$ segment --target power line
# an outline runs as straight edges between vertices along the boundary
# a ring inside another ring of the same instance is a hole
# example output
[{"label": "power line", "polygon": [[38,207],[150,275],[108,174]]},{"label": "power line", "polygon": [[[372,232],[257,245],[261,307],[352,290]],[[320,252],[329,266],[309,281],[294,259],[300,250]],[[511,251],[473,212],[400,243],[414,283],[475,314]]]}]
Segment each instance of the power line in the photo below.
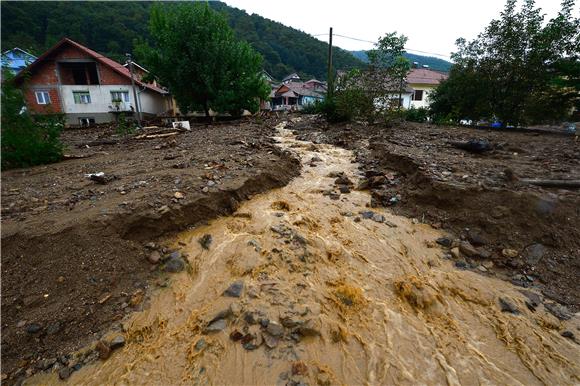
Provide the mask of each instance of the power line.
[{"label": "power line", "polygon": [[[438,53],[420,50],[415,49],[411,48],[405,48],[406,51],[411,51],[424,54],[439,56],[447,58],[449,58],[449,55],[445,54]],[[335,33],[334,32],[334,36],[340,37],[352,40],[357,41],[374,44],[376,44],[376,41],[372,41],[353,37],[348,36]],[[321,34],[311,35],[315,37],[328,35],[327,33],[325,34]]]}]

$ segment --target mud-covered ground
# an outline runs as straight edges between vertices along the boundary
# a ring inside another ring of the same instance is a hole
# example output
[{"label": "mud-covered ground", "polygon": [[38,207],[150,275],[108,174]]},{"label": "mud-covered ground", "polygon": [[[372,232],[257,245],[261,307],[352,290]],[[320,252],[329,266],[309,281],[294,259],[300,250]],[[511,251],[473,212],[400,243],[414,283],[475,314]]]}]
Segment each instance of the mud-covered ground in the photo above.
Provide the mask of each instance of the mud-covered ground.
[{"label": "mud-covered ground", "polygon": [[[163,128],[151,128],[127,137],[119,137],[109,128],[67,130],[62,134],[69,160],[50,165],[2,172],[2,380],[14,381],[60,362],[67,363],[66,354],[92,341],[127,313],[141,309],[151,286],[164,286],[158,272],[169,269],[161,262],[172,252],[168,250],[152,251],[150,242],[163,235],[203,223],[209,219],[233,212],[241,201],[257,193],[284,185],[300,171],[298,161],[271,144],[272,124],[245,121],[194,127],[191,132],[177,132]],[[85,175],[100,172],[106,174],[103,183],[91,180]]]},{"label": "mud-covered ground", "polygon": [[[540,187],[523,182],[527,179],[580,180],[580,142],[572,135],[534,131],[524,132],[495,131],[471,128],[443,127],[425,124],[405,124],[389,127],[358,124],[329,125],[312,117],[308,124],[293,125],[299,138],[320,143],[331,143],[354,151],[367,180],[362,187],[372,191],[370,206],[388,206],[396,213],[411,217],[448,231],[450,235],[449,240],[440,240],[449,247],[449,256],[458,267],[475,270],[485,275],[495,275],[523,287],[537,288],[547,297],[567,306],[573,312],[580,310],[580,293],[577,288],[580,277],[580,194],[579,189],[564,189]],[[454,147],[450,142],[484,138],[492,145],[492,151],[475,153]]]}]

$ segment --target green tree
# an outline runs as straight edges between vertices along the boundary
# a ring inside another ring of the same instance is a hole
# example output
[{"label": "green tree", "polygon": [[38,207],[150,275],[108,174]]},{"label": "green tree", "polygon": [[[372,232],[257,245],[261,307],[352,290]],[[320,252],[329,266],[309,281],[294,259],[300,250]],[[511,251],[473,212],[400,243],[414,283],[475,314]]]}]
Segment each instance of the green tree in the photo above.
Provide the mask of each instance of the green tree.
[{"label": "green tree", "polygon": [[31,166],[41,164],[56,162],[62,159],[63,147],[59,139],[64,121],[63,116],[59,114],[52,114],[33,117],[24,110],[25,103],[21,90],[15,87],[10,73],[4,72],[1,93],[1,130],[2,134],[1,149],[2,156],[1,165],[2,169]]},{"label": "green tree", "polygon": [[382,99],[381,103],[387,105],[392,99],[391,95],[398,94],[397,109],[401,108],[401,102],[402,94],[405,90],[405,79],[410,69],[410,63],[408,59],[404,57],[405,49],[404,47],[408,39],[405,35],[399,35],[395,32],[391,32],[380,38],[373,49],[368,52],[369,64],[369,71],[376,74],[370,77],[375,86],[382,90],[378,97]]},{"label": "green tree", "polygon": [[448,80],[442,84],[431,97],[433,114],[440,118],[444,117],[452,120],[465,119],[498,119],[505,125],[521,125],[553,121],[564,118],[578,102],[578,68],[580,32],[579,19],[572,16],[575,0],[563,0],[559,14],[546,24],[541,9],[535,7],[534,0],[525,0],[518,11],[516,0],[508,0],[498,19],[491,22],[481,34],[471,42],[461,39],[457,41],[458,50],[453,56],[455,63]]},{"label": "green tree", "polygon": [[203,110],[208,118],[210,109],[238,113],[244,108],[255,112],[259,106],[259,98],[266,98],[270,90],[260,75],[262,61],[261,56],[254,51],[248,43],[236,40],[232,30],[227,24],[225,17],[212,10],[207,4],[197,3],[170,6],[157,6],[152,9],[150,22],[151,46],[145,43],[138,46],[138,52],[153,75],[157,76],[161,82],[169,87],[182,111],[190,111]]}]

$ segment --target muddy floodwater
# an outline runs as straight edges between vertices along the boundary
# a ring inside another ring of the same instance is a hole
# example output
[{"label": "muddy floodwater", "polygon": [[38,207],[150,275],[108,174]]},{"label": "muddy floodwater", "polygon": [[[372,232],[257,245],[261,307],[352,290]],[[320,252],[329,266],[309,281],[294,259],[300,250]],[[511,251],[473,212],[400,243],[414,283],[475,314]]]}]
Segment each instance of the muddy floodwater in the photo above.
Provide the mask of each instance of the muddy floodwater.
[{"label": "muddy floodwater", "polygon": [[[169,285],[153,294],[149,306],[124,321],[126,345],[105,361],[98,361],[73,373],[67,382],[77,385],[176,385],[335,385],[572,385],[580,383],[580,346],[559,334],[565,328],[578,334],[578,316],[562,323],[539,305],[532,312],[519,288],[494,278],[455,268],[435,241],[443,233],[412,219],[392,215],[388,210],[367,208],[370,198],[367,192],[353,190],[339,195],[335,182],[338,176],[356,183],[360,177],[351,152],[331,146],[297,141],[291,132],[280,127],[279,146],[296,153],[303,161],[303,173],[286,187],[256,196],[241,205],[235,214],[178,235],[172,244],[188,257],[189,269],[171,276]],[[55,373],[31,379],[30,383],[61,383]],[[498,298],[508,302],[513,312],[503,312]]]}]

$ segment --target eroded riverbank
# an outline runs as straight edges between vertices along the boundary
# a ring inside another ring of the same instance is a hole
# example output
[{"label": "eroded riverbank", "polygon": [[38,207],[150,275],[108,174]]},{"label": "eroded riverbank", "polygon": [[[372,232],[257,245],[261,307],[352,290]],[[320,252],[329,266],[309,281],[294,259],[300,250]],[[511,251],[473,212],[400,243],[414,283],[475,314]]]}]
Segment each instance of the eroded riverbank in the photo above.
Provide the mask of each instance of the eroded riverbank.
[{"label": "eroded riverbank", "polygon": [[[220,218],[207,225],[181,234],[172,243],[188,256],[189,270],[172,277],[170,285],[153,297],[149,307],[124,321],[126,346],[106,361],[89,365],[72,374],[70,384],[300,384],[489,384],[577,384],[580,380],[579,345],[559,335],[562,329],[578,331],[578,316],[562,323],[538,305],[534,312],[524,304],[529,301],[513,284],[454,268],[434,242],[442,232],[381,209],[368,214],[369,193],[358,191],[337,195],[336,178],[357,182],[357,168],[351,152],[328,145],[316,145],[295,140],[289,131],[281,129],[279,139],[281,147],[294,150],[304,163],[303,172],[286,187],[262,194],[242,204],[234,216]],[[32,379],[31,383],[59,382],[55,374]]]}]

